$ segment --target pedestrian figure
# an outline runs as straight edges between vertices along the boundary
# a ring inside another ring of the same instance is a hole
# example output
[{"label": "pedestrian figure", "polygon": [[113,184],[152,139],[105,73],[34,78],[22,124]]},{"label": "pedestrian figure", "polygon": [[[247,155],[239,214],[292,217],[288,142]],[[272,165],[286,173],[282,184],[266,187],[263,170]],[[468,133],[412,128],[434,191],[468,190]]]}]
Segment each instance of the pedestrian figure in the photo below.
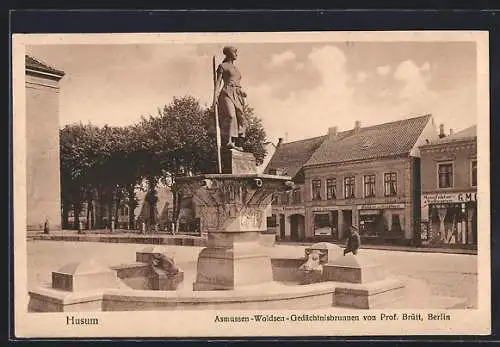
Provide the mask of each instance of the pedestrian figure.
[{"label": "pedestrian figure", "polygon": [[49,234],[49,232],[50,228],[48,219],[45,219],[44,226],[44,232],[45,234]]},{"label": "pedestrian figure", "polygon": [[353,226],[350,226],[348,230],[349,230],[349,233],[347,237],[346,247],[344,250],[343,254],[344,256],[350,252],[354,255],[356,255],[361,244],[360,236],[357,228]]}]

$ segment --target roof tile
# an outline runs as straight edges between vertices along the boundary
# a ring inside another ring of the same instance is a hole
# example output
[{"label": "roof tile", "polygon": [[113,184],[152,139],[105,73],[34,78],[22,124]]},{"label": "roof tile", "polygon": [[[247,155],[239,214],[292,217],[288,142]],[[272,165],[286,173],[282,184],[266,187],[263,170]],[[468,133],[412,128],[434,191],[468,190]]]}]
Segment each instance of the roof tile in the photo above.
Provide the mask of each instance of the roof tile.
[{"label": "roof tile", "polygon": [[356,132],[353,130],[342,132],[337,136],[333,137],[327,137],[321,145],[311,156],[304,166],[310,166],[350,161],[361,160],[393,156],[397,155],[408,154],[414,146],[425,127],[431,118],[431,115],[416,117],[373,126],[361,128]]},{"label": "roof tile", "polygon": [[269,163],[264,171],[266,173],[270,173],[270,170],[275,169],[285,170],[284,174],[293,177],[300,171],[302,167],[321,144],[325,140],[326,136],[320,136],[303,140],[286,143],[279,145]]},{"label": "roof tile", "polygon": [[32,57],[28,55],[25,55],[25,65],[27,69],[31,69],[43,72],[46,72],[54,74],[60,76],[64,76],[64,72],[60,70],[58,70],[44,63],[39,60]]}]

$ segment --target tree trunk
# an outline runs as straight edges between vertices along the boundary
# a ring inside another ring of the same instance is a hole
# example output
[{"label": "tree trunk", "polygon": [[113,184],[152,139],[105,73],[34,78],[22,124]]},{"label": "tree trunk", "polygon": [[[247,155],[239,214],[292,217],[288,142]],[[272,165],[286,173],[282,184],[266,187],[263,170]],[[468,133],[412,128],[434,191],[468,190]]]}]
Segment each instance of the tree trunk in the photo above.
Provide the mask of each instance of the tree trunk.
[{"label": "tree trunk", "polygon": [[97,190],[95,188],[91,188],[89,193],[88,200],[88,229],[91,230],[95,228],[96,220],[96,201],[98,198]]},{"label": "tree trunk", "polygon": [[69,229],[69,220],[68,222],[69,216],[69,210],[68,203],[63,202],[62,211],[62,229]]},{"label": "tree trunk", "polygon": [[135,215],[134,213],[137,206],[137,202],[135,192],[135,185],[129,185],[127,188],[128,199],[129,219],[129,223],[130,229],[134,229],[135,227],[134,222],[135,224]]},{"label": "tree trunk", "polygon": [[154,227],[155,223],[155,212],[157,200],[156,191],[156,180],[153,178],[149,178],[148,181],[148,191],[146,195],[145,202],[146,204],[147,202],[148,212],[147,220],[146,224],[149,230],[152,231]]},{"label": "tree trunk", "polygon": [[90,230],[92,229],[92,217],[93,203],[91,198],[87,200],[87,229]]},{"label": "tree trunk", "polygon": [[80,221],[80,217],[81,205],[82,204],[78,203],[74,205],[74,223],[73,228],[76,230],[78,230]]},{"label": "tree trunk", "polygon": [[108,208],[108,217],[107,219],[108,223],[107,228],[110,229],[111,229],[111,223],[113,220],[113,204],[112,202],[107,204]]},{"label": "tree trunk", "polygon": [[115,228],[118,228],[119,222],[119,216],[120,204],[121,200],[120,199],[116,199],[118,200],[115,200],[115,214],[114,218],[115,222]]},{"label": "tree trunk", "polygon": [[181,198],[179,193],[175,187],[173,184],[171,189],[173,196],[172,217],[172,219],[175,230],[172,231],[176,234],[179,230],[179,220],[180,208]]},{"label": "tree trunk", "polygon": [[99,209],[97,221],[97,228],[101,229],[105,227],[103,224],[104,224],[104,211],[105,201],[102,193],[102,189],[99,189],[98,192],[98,196],[99,204],[98,209]]},{"label": "tree trunk", "polygon": [[96,204],[95,206],[94,201],[92,201],[92,207],[91,214],[92,218],[92,222],[91,226],[93,230],[94,229],[96,228]]}]

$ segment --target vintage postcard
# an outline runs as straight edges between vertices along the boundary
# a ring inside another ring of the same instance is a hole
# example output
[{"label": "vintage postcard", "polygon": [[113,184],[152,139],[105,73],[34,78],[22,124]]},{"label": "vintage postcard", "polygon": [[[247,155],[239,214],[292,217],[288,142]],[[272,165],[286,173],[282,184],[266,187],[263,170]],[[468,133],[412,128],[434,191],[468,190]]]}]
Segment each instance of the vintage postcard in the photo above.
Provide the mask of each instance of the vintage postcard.
[{"label": "vintage postcard", "polygon": [[188,337],[427,335],[487,335],[491,333],[489,143],[489,33],[473,31],[302,32],[157,34],[15,34],[12,41],[14,197],[15,337]]}]

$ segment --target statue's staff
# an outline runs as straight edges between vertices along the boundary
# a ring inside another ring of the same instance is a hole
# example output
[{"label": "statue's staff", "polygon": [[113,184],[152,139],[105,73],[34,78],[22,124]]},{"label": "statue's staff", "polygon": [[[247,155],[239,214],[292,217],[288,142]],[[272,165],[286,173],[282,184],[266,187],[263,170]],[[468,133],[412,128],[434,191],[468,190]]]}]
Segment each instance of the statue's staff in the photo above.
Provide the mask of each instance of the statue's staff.
[{"label": "statue's staff", "polygon": [[213,56],[212,63],[212,67],[214,87],[214,94],[215,98],[214,103],[215,125],[216,131],[216,136],[218,163],[218,173],[220,174],[222,173],[221,162],[221,138],[219,122],[218,111],[218,104],[217,95],[218,91],[216,90],[218,85],[217,83],[217,79],[216,66],[215,56]]}]

